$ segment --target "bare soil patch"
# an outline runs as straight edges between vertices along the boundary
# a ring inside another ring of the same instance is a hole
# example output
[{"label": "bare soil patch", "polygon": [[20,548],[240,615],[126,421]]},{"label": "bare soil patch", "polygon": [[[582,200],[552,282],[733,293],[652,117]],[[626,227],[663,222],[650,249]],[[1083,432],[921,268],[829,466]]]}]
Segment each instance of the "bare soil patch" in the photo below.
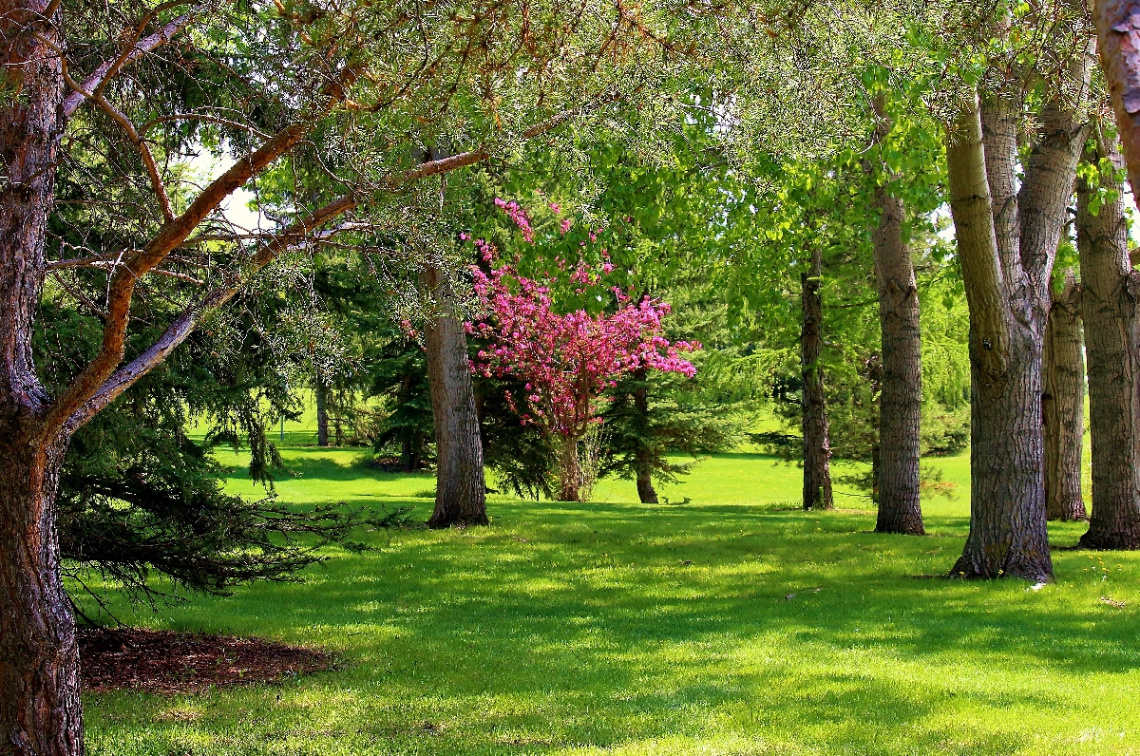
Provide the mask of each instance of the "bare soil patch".
[{"label": "bare soil patch", "polygon": [[213,687],[275,682],[287,676],[316,672],[333,668],[336,660],[324,652],[257,639],[129,628],[82,628],[78,630],[83,688],[87,691],[127,689],[161,693],[197,692]]}]

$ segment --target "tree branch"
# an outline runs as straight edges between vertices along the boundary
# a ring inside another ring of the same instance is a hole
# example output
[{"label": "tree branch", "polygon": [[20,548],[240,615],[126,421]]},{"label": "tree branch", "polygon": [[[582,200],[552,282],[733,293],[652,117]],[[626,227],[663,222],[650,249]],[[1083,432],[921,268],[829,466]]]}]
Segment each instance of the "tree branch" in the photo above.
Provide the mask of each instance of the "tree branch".
[{"label": "tree branch", "polygon": [[167,43],[192,20],[193,14],[188,13],[176,18],[154,34],[140,40],[128,48],[113,61],[107,61],[100,65],[93,74],[82,82],[80,91],[74,91],[64,98],[64,111],[66,116],[72,115],[87,98],[82,92],[102,91],[106,84],[123,66],[140,58]]},{"label": "tree branch", "polygon": [[1005,374],[1008,361],[1010,314],[999,256],[990,191],[983,151],[980,111],[976,95],[971,106],[963,111],[948,134],[947,159],[951,207],[958,250],[970,313],[972,350],[986,372],[993,378]]},{"label": "tree branch", "polygon": [[[241,274],[226,284],[211,291],[180,315],[160,338],[129,363],[113,371],[99,387],[73,406],[60,426],[65,433],[72,433],[112,402],[128,388],[164,361],[174,349],[185,341],[205,316],[225,306],[251,278],[285,252],[303,246],[314,238],[312,233],[334,219],[358,207],[358,198],[350,193],[337,199],[290,226],[265,244],[242,270]],[[382,189],[394,191],[418,179],[445,173],[489,159],[490,153],[483,148],[424,163],[412,169],[391,175],[383,183]],[[532,139],[548,132],[570,119],[574,112],[565,112],[528,129],[521,134],[524,139]],[[320,233],[318,240],[325,240],[352,227],[343,226]],[[167,252],[184,243],[192,227]],[[127,261],[128,271],[133,263]]]},{"label": "tree branch", "polygon": [[48,436],[58,433],[73,415],[112,376],[123,357],[133,294],[138,280],[159,265],[174,249],[178,248],[201,222],[219,207],[225,199],[302,141],[312,130],[323,115],[327,114],[345,95],[345,89],[357,76],[357,69],[347,68],[324,91],[325,101],[317,111],[281,130],[254,152],[239,160],[204,189],[182,214],[167,222],[144,248],[134,251],[113,273],[108,285],[107,314],[100,351],[49,408],[45,416],[41,432]]},{"label": "tree branch", "polygon": [[[205,316],[225,306],[252,277],[286,251],[298,248],[314,240],[313,231],[356,207],[356,200],[348,196],[337,199],[291,226],[261,248],[241,273],[223,286],[213,289],[198,302],[184,310],[160,338],[128,364],[119,368],[84,402],[71,413],[63,427],[65,433],[73,433],[135,383],[167,359],[171,352],[186,340]],[[331,230],[318,234],[316,241],[332,237],[349,227]]]}]

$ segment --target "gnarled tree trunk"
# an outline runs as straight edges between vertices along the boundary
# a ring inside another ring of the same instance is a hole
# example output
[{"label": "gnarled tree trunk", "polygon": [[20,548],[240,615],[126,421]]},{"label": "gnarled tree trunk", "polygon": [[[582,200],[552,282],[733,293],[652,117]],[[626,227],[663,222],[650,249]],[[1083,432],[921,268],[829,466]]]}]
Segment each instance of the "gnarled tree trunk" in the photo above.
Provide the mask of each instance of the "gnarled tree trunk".
[{"label": "gnarled tree trunk", "polygon": [[881,187],[876,191],[876,202],[881,212],[879,225],[872,236],[878,294],[882,349],[881,366],[882,370],[876,474],[878,510],[876,531],[888,533],[924,534],[920,497],[921,344],[918,292],[909,250],[902,238],[903,202]]},{"label": "gnarled tree trunk", "polygon": [[803,490],[803,509],[834,509],[834,503],[830,470],[830,445],[822,360],[823,351],[821,282],[822,270],[822,251],[817,245],[812,248],[809,270],[802,275],[802,297],[801,366],[803,386],[802,391],[802,421],[804,453]]},{"label": "gnarled tree trunk", "polygon": [[456,313],[454,294],[445,271],[429,264],[420,274],[421,285],[433,300],[433,310],[425,326],[425,340],[429,381],[436,437],[437,465],[437,488],[434,512],[428,522],[429,527],[441,528],[457,525],[487,525],[484,470],[480,433],[464,328]]},{"label": "gnarled tree trunk", "polygon": [[[1128,252],[1128,228],[1119,185],[1112,176],[1103,176],[1103,187],[1118,192],[1115,200],[1103,203],[1095,216],[1090,209],[1091,196],[1098,189],[1082,180],[1078,184],[1077,240],[1082,283],[1081,301],[1087,347],[1092,453],[1092,512],[1089,530],[1080,540],[1081,547],[1103,549],[1140,549],[1140,355],[1140,315],[1136,304],[1140,293],[1140,274],[1132,268]],[[1108,156],[1118,167],[1122,161],[1117,148],[1098,133],[1098,149],[1086,156],[1093,162]]]},{"label": "gnarled tree trunk", "polygon": [[1084,425],[1084,368],[1081,335],[1080,290],[1070,270],[1063,291],[1054,295],[1046,329],[1043,356],[1044,390],[1042,399],[1045,454],[1045,487],[1047,520],[1086,520],[1087,516],[1081,492],[1081,465]]}]

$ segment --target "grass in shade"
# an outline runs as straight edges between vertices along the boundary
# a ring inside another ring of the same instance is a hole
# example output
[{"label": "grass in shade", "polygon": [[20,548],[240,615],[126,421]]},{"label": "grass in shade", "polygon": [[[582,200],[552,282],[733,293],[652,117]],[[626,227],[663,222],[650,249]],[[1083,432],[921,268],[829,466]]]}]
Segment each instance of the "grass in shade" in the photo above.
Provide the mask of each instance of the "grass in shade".
[{"label": "grass in shade", "polygon": [[[120,692],[85,695],[90,753],[99,756],[198,756],[418,754],[774,754],[1140,754],[1139,555],[1056,551],[1057,583],[1033,591],[1025,582],[960,582],[941,579],[960,551],[967,525],[966,457],[936,461],[960,487],[957,500],[927,501],[928,538],[875,535],[866,499],[841,495],[839,512],[798,512],[799,470],[759,455],[740,453],[706,459],[682,483],[662,489],[672,504],[639,505],[629,482],[603,483],[595,503],[574,504],[491,499],[491,527],[440,532],[410,530],[368,535],[375,551],[358,555],[332,550],[326,563],[308,570],[303,583],[254,585],[227,597],[196,597],[154,612],[120,602],[114,608],[130,622],[156,628],[250,635],[332,650],[342,658],[343,668],[274,685],[173,696]],[[431,476],[385,474],[366,467],[362,451],[290,446],[283,451],[294,474],[277,483],[280,498],[301,507],[331,501],[372,508],[413,505],[421,521],[431,511]],[[231,491],[255,494],[238,455],[226,452]],[[1064,523],[1051,530],[1056,544],[1075,544],[1082,526]]]}]

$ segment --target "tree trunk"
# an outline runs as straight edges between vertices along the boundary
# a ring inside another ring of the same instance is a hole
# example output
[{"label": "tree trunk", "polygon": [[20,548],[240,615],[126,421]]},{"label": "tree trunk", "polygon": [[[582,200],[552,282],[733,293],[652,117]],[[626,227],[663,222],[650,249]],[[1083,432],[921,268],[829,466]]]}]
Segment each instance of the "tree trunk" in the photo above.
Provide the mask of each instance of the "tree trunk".
[{"label": "tree trunk", "polygon": [[486,512],[484,470],[480,433],[464,328],[456,314],[454,295],[445,271],[430,265],[420,274],[421,284],[433,300],[433,311],[425,326],[425,336],[428,372],[437,447],[437,488],[435,508],[428,524],[432,528],[489,524]]},{"label": "tree trunk", "polygon": [[328,389],[318,375],[314,388],[316,403],[317,427],[317,442],[319,447],[329,447],[329,421],[327,409],[327,399]]},{"label": "tree trunk", "polygon": [[1044,388],[1043,397],[1043,426],[1045,449],[1045,486],[1047,518],[1051,520],[1086,520],[1087,516],[1081,492],[1081,463],[1084,427],[1084,369],[1081,337],[1080,290],[1069,270],[1063,292],[1054,296],[1046,327],[1043,357]]},{"label": "tree trunk", "polygon": [[882,349],[882,375],[879,414],[879,432],[876,484],[878,503],[877,532],[924,535],[920,496],[921,347],[918,293],[910,252],[902,237],[903,203],[881,186],[876,193],[876,201],[881,212],[879,224],[873,236],[873,245],[878,293]]},{"label": "tree trunk", "polygon": [[985,348],[976,337],[971,339],[973,402],[971,416],[971,526],[964,553],[951,572],[961,577],[986,577],[1017,576],[1036,581],[1051,579],[1052,569],[1045,519],[1043,473],[1043,441],[1041,431],[1041,392],[1040,351],[1030,330],[1012,333],[1008,351],[1011,363],[1004,374],[995,378],[980,368],[977,352]]},{"label": "tree trunk", "polygon": [[[657,493],[653,485],[652,476],[651,454],[649,447],[651,440],[644,437],[635,457],[636,486],[640,502],[644,504],[659,503]],[[639,420],[638,425],[644,433],[648,433],[649,427],[649,412],[648,389],[645,384],[647,377],[647,370],[642,367],[635,371],[633,378],[638,382],[638,386],[633,393],[633,404]]]},{"label": "tree trunk", "polygon": [[72,756],[83,753],[78,650],[70,604],[61,579],[54,504],[63,449],[45,451],[9,425],[3,436],[6,441],[0,451],[4,472],[0,480],[0,596],[5,597],[0,604],[0,753],[22,756]]},{"label": "tree trunk", "polygon": [[41,428],[48,400],[35,374],[32,358],[33,323],[42,284],[45,232],[52,205],[58,147],[63,125],[63,81],[59,54],[59,10],[48,20],[39,16],[45,6],[13,0],[0,0],[0,78],[9,86],[0,100],[0,209],[0,754],[19,756],[82,756],[83,730],[79,688],[79,666],[73,618],[61,578],[54,501],[66,442],[45,440]]},{"label": "tree trunk", "polygon": [[947,153],[952,213],[970,313],[970,350],[972,382],[971,517],[970,532],[962,554],[951,574],[966,578],[1016,576],[1034,580],[1050,580],[1053,571],[1045,521],[1041,421],[1040,337],[1035,333],[1028,279],[1021,268],[1014,173],[1018,111],[1000,111],[992,122],[988,118],[984,151],[979,107],[964,111],[950,134]]},{"label": "tree trunk", "polygon": [[1140,45],[1137,40],[1140,35],[1140,0],[1097,0],[1092,6],[1092,15],[1096,26],[1099,54],[1123,146],[1129,181],[1134,190],[1134,200],[1140,209],[1140,170],[1140,67]]},{"label": "tree trunk", "polygon": [[824,388],[824,377],[822,363],[823,342],[822,329],[822,301],[820,292],[822,271],[822,250],[816,245],[812,250],[809,270],[802,275],[802,309],[803,319],[801,337],[802,403],[802,420],[804,451],[803,509],[835,509],[830,471],[830,450],[828,421]]},{"label": "tree trunk", "polygon": [[414,457],[412,449],[413,444],[411,435],[405,434],[401,442],[401,469],[405,472],[413,472],[416,468]]},{"label": "tree trunk", "polygon": [[579,439],[567,436],[561,437],[562,447],[560,451],[559,466],[560,501],[571,502],[581,502],[581,488],[582,478],[581,461],[579,455]]},{"label": "tree trunk", "polygon": [[[1087,349],[1092,451],[1092,512],[1089,530],[1080,540],[1080,547],[1100,549],[1140,549],[1140,361],[1140,314],[1136,303],[1140,293],[1140,274],[1132,268],[1128,252],[1128,230],[1120,184],[1111,176],[1101,176],[1102,186],[1117,193],[1114,200],[1102,204],[1095,216],[1090,210],[1090,201],[1096,189],[1082,180],[1078,184],[1077,240],[1082,284],[1081,302]],[[1098,149],[1085,157],[1094,163],[1107,156],[1118,168],[1122,161],[1117,148],[1098,133]]]}]

